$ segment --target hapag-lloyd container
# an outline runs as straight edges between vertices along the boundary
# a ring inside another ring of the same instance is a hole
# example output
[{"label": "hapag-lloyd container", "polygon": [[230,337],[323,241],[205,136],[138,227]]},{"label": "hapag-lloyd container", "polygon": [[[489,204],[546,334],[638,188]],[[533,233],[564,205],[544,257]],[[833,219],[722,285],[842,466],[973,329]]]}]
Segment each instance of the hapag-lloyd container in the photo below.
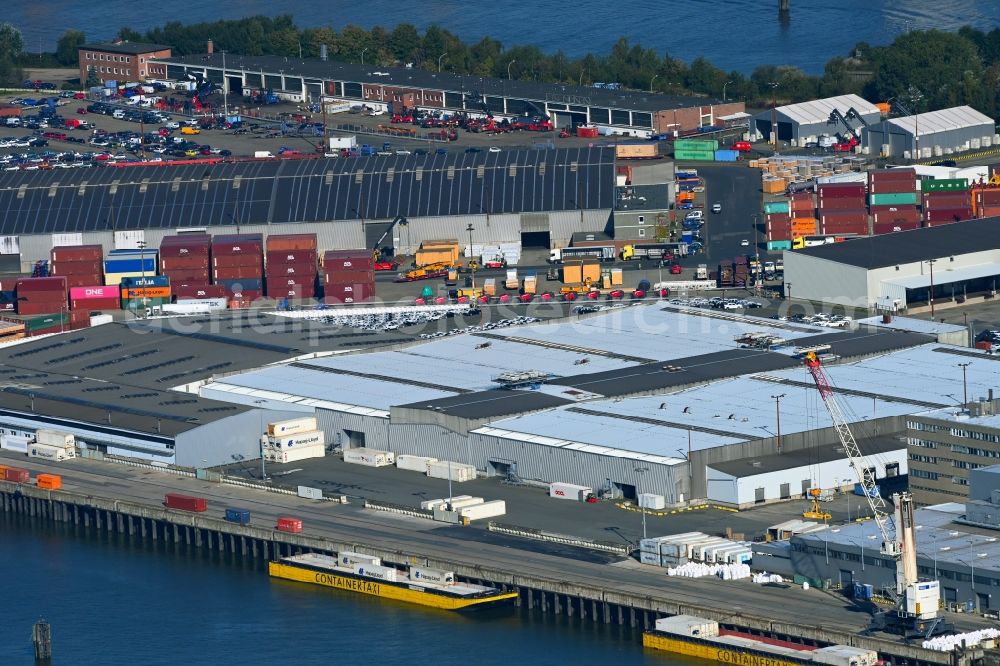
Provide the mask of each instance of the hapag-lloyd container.
[{"label": "hapag-lloyd container", "polygon": [[388,567],[377,565],[360,563],[353,566],[353,573],[360,576],[391,582],[398,582],[398,571],[393,567]]},{"label": "hapag-lloyd container", "polygon": [[345,566],[353,567],[354,565],[361,564],[373,566],[381,566],[381,560],[379,557],[348,551],[340,551],[337,556],[338,564]]},{"label": "hapag-lloyd container", "polygon": [[345,449],[343,453],[343,459],[345,463],[362,465],[372,467],[390,466],[394,464],[394,454],[388,451],[384,451],[362,447],[357,448]]},{"label": "hapag-lloyd container", "polygon": [[427,581],[444,584],[451,584],[455,582],[455,577],[454,572],[425,567],[410,566],[409,571],[411,580],[416,581]]},{"label": "hapag-lloyd container", "polygon": [[267,424],[267,435],[274,437],[292,435],[317,430],[317,421],[315,417],[303,417],[299,418],[269,423]]},{"label": "hapag-lloyd container", "polygon": [[314,431],[301,432],[293,435],[279,436],[270,438],[269,445],[274,448],[281,449],[286,449],[294,447],[305,447],[325,444],[325,435],[323,430],[316,430]]},{"label": "hapag-lloyd container", "polygon": [[115,286],[93,285],[94,286],[77,287],[71,288],[69,292],[71,301],[82,301],[92,299],[117,299],[121,296],[119,288]]}]

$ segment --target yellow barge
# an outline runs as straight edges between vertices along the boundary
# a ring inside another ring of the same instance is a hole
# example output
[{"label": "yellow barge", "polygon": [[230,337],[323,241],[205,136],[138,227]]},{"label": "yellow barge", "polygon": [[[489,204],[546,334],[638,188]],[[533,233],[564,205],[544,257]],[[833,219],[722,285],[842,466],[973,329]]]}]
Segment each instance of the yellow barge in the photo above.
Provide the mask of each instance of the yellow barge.
[{"label": "yellow barge", "polygon": [[410,566],[406,572],[383,564],[378,558],[355,553],[342,552],[336,557],[313,553],[304,554],[281,558],[268,564],[269,576],[333,588],[447,610],[471,610],[511,603],[517,596],[517,592],[504,592],[496,588],[455,581],[454,573],[425,567]]},{"label": "yellow barge", "polygon": [[736,666],[874,666],[880,663],[876,651],[841,645],[832,645],[824,647],[808,646],[719,628],[717,622],[689,615],[680,615],[656,620],[655,628],[642,634],[644,647]]}]

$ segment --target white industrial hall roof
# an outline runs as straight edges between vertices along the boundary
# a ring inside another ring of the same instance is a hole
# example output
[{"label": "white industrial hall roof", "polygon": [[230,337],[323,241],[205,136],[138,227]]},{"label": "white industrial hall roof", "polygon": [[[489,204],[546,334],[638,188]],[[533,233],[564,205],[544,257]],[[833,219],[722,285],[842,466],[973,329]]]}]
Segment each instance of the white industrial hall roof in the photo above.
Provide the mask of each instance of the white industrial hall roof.
[{"label": "white industrial hall roof", "polygon": [[[959,268],[936,271],[933,277],[933,284],[937,287],[944,285],[1000,275],[1000,265],[993,263],[986,263]],[[882,282],[907,289],[928,288],[932,283],[930,271],[926,273],[886,279]]]},{"label": "white industrial hall roof", "polygon": [[811,124],[828,122],[831,112],[836,109],[845,115],[849,109],[854,108],[859,114],[879,114],[880,110],[876,106],[857,95],[849,94],[777,107],[776,111],[793,121],[802,124]]},{"label": "white industrial hall roof", "polygon": [[[994,126],[994,120],[969,106],[959,106],[915,115],[889,119],[888,123],[900,128],[913,135],[921,137],[936,133],[982,125]],[[990,134],[994,133],[991,129]]]}]

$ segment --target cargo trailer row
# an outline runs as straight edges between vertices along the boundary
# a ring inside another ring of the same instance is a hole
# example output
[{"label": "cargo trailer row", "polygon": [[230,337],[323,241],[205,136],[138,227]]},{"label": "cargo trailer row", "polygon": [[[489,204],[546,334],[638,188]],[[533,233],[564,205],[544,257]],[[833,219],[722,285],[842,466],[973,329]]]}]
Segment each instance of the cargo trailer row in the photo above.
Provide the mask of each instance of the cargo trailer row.
[{"label": "cargo trailer row", "polygon": [[700,532],[691,532],[680,534],[641,539],[639,553],[641,563],[663,567],[677,567],[692,562],[711,564],[748,564],[752,558],[752,551],[749,543],[711,536]]}]

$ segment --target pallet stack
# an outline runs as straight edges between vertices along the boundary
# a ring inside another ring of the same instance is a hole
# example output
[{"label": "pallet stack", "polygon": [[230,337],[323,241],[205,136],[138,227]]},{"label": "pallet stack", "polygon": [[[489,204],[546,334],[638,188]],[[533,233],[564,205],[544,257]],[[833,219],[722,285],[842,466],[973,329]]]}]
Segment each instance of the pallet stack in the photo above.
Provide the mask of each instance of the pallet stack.
[{"label": "pallet stack", "polygon": [[362,303],[373,299],[375,295],[374,260],[371,251],[364,249],[357,250],[331,250],[324,253],[323,264],[325,277],[324,284],[324,302],[338,304]]},{"label": "pallet stack", "polygon": [[286,235],[271,235],[267,238],[265,259],[266,281],[266,292],[269,297],[277,299],[309,299],[315,296],[318,271],[317,234],[288,234]]},{"label": "pallet stack", "polygon": [[213,283],[225,287],[231,308],[248,308],[251,302],[263,297],[264,277],[263,262],[265,252],[262,234],[216,235],[211,244],[212,275]]},{"label": "pallet stack", "polygon": [[78,287],[92,287],[104,284],[103,265],[103,246],[97,245],[63,246],[53,247],[50,253],[49,275],[54,276],[60,276],[65,277],[69,288]]}]

